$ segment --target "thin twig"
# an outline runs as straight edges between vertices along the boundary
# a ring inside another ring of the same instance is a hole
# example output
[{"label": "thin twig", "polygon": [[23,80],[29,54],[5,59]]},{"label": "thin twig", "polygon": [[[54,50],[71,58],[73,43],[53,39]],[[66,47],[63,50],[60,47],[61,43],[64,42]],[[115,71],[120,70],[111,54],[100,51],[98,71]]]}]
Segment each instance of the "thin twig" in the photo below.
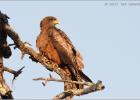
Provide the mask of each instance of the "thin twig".
[{"label": "thin twig", "polygon": [[[1,62],[0,69],[1,69],[0,74],[0,100],[3,99],[7,98],[12,100],[13,99],[12,92],[10,88],[7,84],[4,78],[3,73],[4,69],[3,71],[3,62]],[[3,58],[0,54],[0,59],[4,59]]]},{"label": "thin twig", "polygon": [[[46,68],[51,71],[53,71],[57,73],[62,79],[61,81],[59,80],[56,81],[67,83],[70,82],[72,83],[72,81],[68,81],[67,79],[69,79],[69,75],[68,77],[67,74],[65,70],[63,69],[58,65],[52,61],[51,61],[47,58],[41,55],[34,50],[30,47],[26,45],[25,44],[25,43],[21,41],[20,36],[19,38],[18,33],[15,32],[10,26],[11,25],[6,25],[5,28],[6,29],[9,36],[14,42],[17,48],[21,50],[22,53],[27,54],[34,58],[35,59],[40,63]],[[101,90],[105,87],[101,84],[103,83],[100,80],[100,85],[98,81],[95,86],[95,84],[93,84],[90,86],[84,89],[76,89],[68,90],[66,89],[70,89],[71,87],[71,85],[69,84],[63,84],[68,87],[65,89],[67,90],[58,95],[54,97],[54,99],[58,98],[58,99],[70,97],[71,100],[72,96],[76,95],[79,96],[77,95],[82,95],[93,92],[100,90]],[[74,80],[74,83],[79,84],[79,82],[75,82]],[[84,83],[84,85],[87,85],[87,83]],[[81,84],[83,84],[82,82]]]},{"label": "thin twig", "polygon": [[93,92],[103,90],[105,88],[103,84],[102,85],[102,81],[98,81],[95,85],[95,83],[85,82],[80,82],[76,81],[66,80],[57,79],[53,77],[50,75],[50,77],[46,78],[41,77],[39,78],[34,78],[33,80],[37,81],[41,80],[42,82],[42,80],[46,82],[43,84],[47,84],[48,81],[65,82],[73,83],[77,84],[80,84],[88,86],[87,88],[81,89],[71,89],[67,91],[65,91],[57,95],[52,99],[56,100],[63,99],[67,97],[68,96],[72,96],[76,95],[77,96],[83,95]]},{"label": "thin twig", "polygon": [[79,84],[89,86],[93,86],[94,83],[88,82],[80,82],[76,81],[68,80],[57,79],[53,77],[50,75],[50,77],[46,78],[41,77],[32,79],[36,81],[42,80],[45,81],[44,84],[47,84],[48,81],[52,81],[61,82],[66,82],[75,84]]},{"label": "thin twig", "polygon": [[94,86],[90,86],[86,88],[82,89],[73,89],[66,91],[63,92],[57,95],[52,99],[54,100],[58,100],[66,98],[68,96],[77,96],[84,95],[89,93],[103,90],[105,88],[101,81],[99,81],[95,84],[92,85]]},{"label": "thin twig", "polygon": [[12,82],[13,84],[13,82],[22,72],[22,70],[26,67],[24,66],[18,70],[16,71],[8,67],[2,66],[4,67],[0,68],[0,71],[5,71],[10,73],[14,75]]},{"label": "thin twig", "polygon": [[[70,78],[67,76],[67,72],[65,70],[67,69],[62,69],[62,68],[52,61],[51,61],[47,58],[41,55],[39,54],[41,53],[38,53],[33,49],[30,47],[26,45],[25,46],[25,42],[21,41],[20,36],[19,38],[18,33],[15,32],[10,26],[11,25],[5,25],[5,30],[7,31],[8,35],[14,42],[14,43],[19,50],[23,53],[24,51],[24,54],[27,54],[35,59],[40,63],[47,69],[50,71],[53,71],[57,73],[63,80],[68,79]],[[66,81],[64,84],[64,90],[68,90],[70,88],[75,88],[74,85],[70,84],[69,85]],[[73,97],[66,97],[71,99]]]}]

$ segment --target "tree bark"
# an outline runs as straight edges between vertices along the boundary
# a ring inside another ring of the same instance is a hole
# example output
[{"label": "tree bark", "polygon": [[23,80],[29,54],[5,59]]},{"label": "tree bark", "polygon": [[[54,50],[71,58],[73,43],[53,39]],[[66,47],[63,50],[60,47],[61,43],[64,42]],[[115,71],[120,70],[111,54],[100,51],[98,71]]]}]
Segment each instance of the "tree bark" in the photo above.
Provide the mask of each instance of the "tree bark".
[{"label": "tree bark", "polygon": [[[17,48],[21,50],[22,56],[22,57],[26,54],[27,54],[33,57],[34,58],[40,63],[47,69],[51,71],[53,71],[57,73],[63,80],[71,80],[70,76],[69,78],[70,73],[68,69],[66,67],[63,69],[55,63],[51,61],[47,58],[41,55],[34,50],[30,47],[26,45],[26,43],[21,41],[20,36],[19,38],[18,33],[15,32],[10,26],[11,25],[5,25],[5,29],[7,30],[8,35],[14,42]],[[64,83],[64,90],[66,91],[70,89],[75,89],[75,85],[71,83],[65,82]],[[71,100],[73,96],[68,97],[65,99],[70,100]]]},{"label": "tree bark", "polygon": [[[51,61],[47,58],[41,55],[34,50],[30,47],[25,44],[25,42],[22,42],[19,36],[18,37],[18,33],[15,32],[10,26],[11,25],[6,25],[5,28],[6,29],[9,36],[14,42],[17,48],[21,50],[22,56],[22,57],[26,54],[30,55],[31,57],[36,58],[34,59],[38,61],[37,62],[41,63],[45,68],[51,71],[53,71],[57,73],[62,79],[63,80],[71,80],[70,73],[70,71],[66,68],[68,67],[63,68],[52,61]],[[64,98],[63,97],[68,100],[71,100],[74,95],[84,94],[89,93],[96,91],[98,87],[95,86],[96,84],[93,84],[94,85],[90,87],[85,89],[76,89],[76,87],[74,83],[66,82],[64,82],[64,92],[56,96],[54,99],[59,99],[59,97],[62,98],[60,97]],[[99,90],[102,90],[104,86],[101,84],[101,89],[100,87]],[[100,85],[100,84],[98,84],[96,85]]]},{"label": "tree bark", "polygon": [[[5,71],[1,70],[0,71],[0,93],[1,99],[13,99],[13,97],[11,93],[12,92],[8,85],[7,85],[3,76],[4,72]],[[2,69],[3,67],[3,57],[1,51],[0,52],[0,68]]]}]

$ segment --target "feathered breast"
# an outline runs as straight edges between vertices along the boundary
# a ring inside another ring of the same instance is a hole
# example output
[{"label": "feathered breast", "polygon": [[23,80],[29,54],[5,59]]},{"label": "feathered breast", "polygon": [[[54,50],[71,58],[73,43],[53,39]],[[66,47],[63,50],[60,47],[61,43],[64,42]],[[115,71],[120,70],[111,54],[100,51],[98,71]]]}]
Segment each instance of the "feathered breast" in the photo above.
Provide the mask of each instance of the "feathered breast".
[{"label": "feathered breast", "polygon": [[48,35],[48,31],[46,30],[41,30],[41,32],[37,38],[36,43],[36,45],[39,50],[43,55],[47,57],[51,60],[58,64],[60,64],[61,63],[60,58],[58,53],[54,47]]}]

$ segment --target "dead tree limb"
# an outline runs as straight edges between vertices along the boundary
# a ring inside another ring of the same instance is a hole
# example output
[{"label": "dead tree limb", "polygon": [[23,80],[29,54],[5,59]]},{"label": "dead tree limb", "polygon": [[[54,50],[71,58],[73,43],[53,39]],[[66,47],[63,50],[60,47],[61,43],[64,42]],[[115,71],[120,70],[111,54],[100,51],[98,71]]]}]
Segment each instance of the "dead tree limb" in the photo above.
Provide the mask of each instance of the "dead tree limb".
[{"label": "dead tree limb", "polygon": [[[51,71],[53,71],[57,73],[62,79],[63,80],[70,80],[68,76],[67,78],[67,74],[65,70],[60,67],[55,63],[51,61],[47,58],[41,55],[34,50],[30,47],[25,44],[25,42],[22,42],[19,36],[18,37],[18,33],[15,32],[10,26],[11,25],[5,25],[5,29],[6,29],[9,36],[14,42],[17,48],[21,50],[22,54],[23,55],[27,54],[34,58],[40,63],[47,69]],[[80,95],[85,94],[87,93],[87,90],[89,94],[90,92],[94,92],[96,90],[95,86],[96,85],[92,86],[92,90],[91,87],[83,90],[69,90],[73,87],[69,85],[72,83],[67,82],[63,82],[66,84],[63,84],[67,87],[64,92],[56,96],[54,99],[64,98],[71,97],[69,98],[67,99],[71,99],[72,96],[76,95]],[[68,94],[70,95],[65,95]],[[100,88],[99,90],[101,90]],[[72,93],[69,93],[70,92]]]},{"label": "dead tree limb", "polygon": [[45,57],[41,55],[34,50],[30,47],[25,44],[25,42],[22,42],[20,38],[16,32],[8,25],[5,25],[5,29],[6,29],[9,36],[14,42],[17,48],[21,50],[22,55],[28,54],[29,55],[33,57],[46,68],[49,70],[56,72],[57,74],[61,76],[62,79],[65,79],[64,74],[65,76],[65,72],[62,70],[64,69],[62,69],[55,63],[49,60]]},{"label": "dead tree limb", "polygon": [[25,67],[24,66],[18,70],[16,71],[10,68],[3,66],[4,67],[0,68],[0,71],[5,71],[10,73],[14,75],[12,82],[13,83],[17,76],[18,77],[22,72],[22,71]]},{"label": "dead tree limb", "polygon": [[84,89],[73,89],[66,91],[63,92],[57,95],[52,99],[54,100],[58,100],[66,98],[68,96],[79,96],[87,94],[93,92],[100,91],[104,89],[104,86],[101,81],[99,81],[95,84],[93,84],[93,85],[88,87]]},{"label": "dead tree limb", "polygon": [[66,82],[75,84],[79,84],[89,86],[93,86],[94,83],[88,82],[80,82],[76,81],[68,80],[57,79],[51,76],[51,75],[47,78],[39,77],[40,78],[35,78],[32,80],[37,81],[44,81],[43,85],[44,83],[44,85],[47,84],[48,81],[63,82]]},{"label": "dead tree limb", "polygon": [[[7,84],[3,76],[4,71],[2,69],[0,72],[0,99],[13,99],[12,93],[10,92],[12,92],[8,85]],[[0,52],[0,68],[3,68],[3,58]]]},{"label": "dead tree limb", "polygon": [[57,95],[52,99],[56,100],[63,99],[67,97],[68,96],[76,96],[74,95],[78,96],[87,94],[92,92],[99,91],[103,90],[105,88],[103,84],[102,85],[102,81],[98,81],[95,85],[95,83],[85,82],[80,82],[76,81],[66,80],[57,79],[53,77],[50,75],[50,77],[46,78],[41,78],[43,77],[38,78],[34,78],[33,80],[38,81],[42,80],[40,81],[46,81],[43,83],[44,85],[47,84],[48,81],[65,82],[77,84],[80,84],[88,86],[87,88],[83,89],[71,89],[67,91],[65,91]]},{"label": "dead tree limb", "polygon": [[[18,47],[21,51],[22,55],[28,54],[29,55],[36,59],[39,63],[40,63],[47,69],[51,71],[52,71],[56,72],[63,80],[67,79],[65,80],[72,79],[67,76],[68,74],[56,64],[53,62],[49,60],[45,57],[41,55],[34,50],[30,47],[25,44],[25,42],[22,42],[19,36],[18,37],[18,33],[15,32],[10,26],[11,25],[6,25],[5,28],[6,29],[9,36],[14,42],[14,43],[16,46],[17,49]],[[67,90],[73,88],[72,84],[70,84],[66,82],[64,84],[64,90]],[[73,97],[70,97],[67,99],[71,98]]]}]

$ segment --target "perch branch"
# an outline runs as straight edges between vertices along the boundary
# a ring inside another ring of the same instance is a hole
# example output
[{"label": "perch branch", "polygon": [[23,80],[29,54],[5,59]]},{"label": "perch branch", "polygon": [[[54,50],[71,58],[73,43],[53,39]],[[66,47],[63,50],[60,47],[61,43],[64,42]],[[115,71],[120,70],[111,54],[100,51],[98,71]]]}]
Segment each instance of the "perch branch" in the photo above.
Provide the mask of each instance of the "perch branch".
[{"label": "perch branch", "polygon": [[80,82],[76,81],[68,80],[57,79],[53,77],[50,75],[50,77],[46,78],[41,77],[32,79],[36,81],[42,80],[40,81],[44,81],[43,85],[44,83],[44,85],[47,84],[48,81],[52,81],[61,82],[66,82],[75,84],[79,84],[89,86],[93,86],[94,83],[88,82]]},{"label": "perch branch", "polygon": [[[47,58],[41,55],[34,50],[30,47],[26,45],[25,44],[25,43],[21,41],[20,36],[19,38],[18,33],[15,32],[10,26],[11,25],[5,25],[5,29],[6,29],[9,36],[14,42],[17,48],[21,50],[22,54],[27,54],[34,58],[46,68],[51,71],[53,71],[57,73],[62,79],[64,83],[68,83],[69,82],[68,79],[67,75],[65,71],[66,70],[64,70],[55,63],[51,61]],[[97,91],[97,90],[101,90],[104,88],[100,89],[99,86],[100,86],[104,87],[103,86],[101,81],[100,84],[93,84],[93,86],[89,86],[88,88],[82,89],[78,90],[80,89],[77,89],[73,90],[75,89],[70,90],[71,86],[70,88],[69,84],[64,84],[67,86],[68,86],[63,93],[61,93],[58,95],[54,97],[54,99],[65,98],[70,97],[70,100],[72,96],[77,95],[81,95]],[[66,81],[68,82],[64,82],[64,80]]]},{"label": "perch branch", "polygon": [[[11,89],[10,89],[5,80],[3,76],[3,74],[4,70],[0,70],[0,100],[3,99],[7,99],[5,98],[10,99],[12,100],[13,98]],[[3,69],[3,58],[0,53],[0,60],[1,60],[0,64],[0,68]]]},{"label": "perch branch", "polygon": [[84,95],[89,93],[103,90],[105,88],[103,84],[102,85],[102,81],[98,81],[95,85],[94,83],[93,85],[88,87],[84,89],[73,89],[66,91],[63,92],[57,95],[52,99],[57,100],[63,99],[69,96],[77,96]]},{"label": "perch branch", "polygon": [[47,84],[48,81],[65,82],[72,83],[85,85],[88,86],[90,86],[84,89],[71,89],[67,91],[65,91],[55,96],[54,99],[55,100],[63,99],[67,97],[68,96],[74,96],[74,95],[78,96],[86,94],[97,91],[103,90],[104,88],[104,86],[101,81],[99,81],[95,84],[96,83],[84,82],[80,82],[76,81],[66,80],[57,79],[53,77],[50,75],[50,77],[46,78],[41,78],[43,77],[37,78],[32,79],[36,81],[42,80],[40,81],[46,81],[42,84]]},{"label": "perch branch", "polygon": [[6,29],[9,36],[14,42],[17,47],[18,48],[22,51],[20,52],[24,52],[24,54],[27,54],[33,57],[34,58],[46,68],[49,70],[54,71],[61,76],[62,79],[66,79],[65,78],[64,75],[65,77],[65,73],[62,69],[61,70],[57,64],[49,60],[45,57],[41,55],[34,50],[30,47],[26,45],[25,46],[25,42],[22,42],[20,38],[16,32],[9,26],[11,25],[5,25],[5,29]]},{"label": "perch branch", "polygon": [[[14,42],[16,48],[20,49],[21,53],[25,55],[26,54],[30,55],[29,59],[30,57],[31,59],[31,57],[35,59],[35,61],[39,62],[40,63],[47,69],[51,71],[54,71],[55,72],[64,80],[70,77],[67,77],[67,73],[55,63],[49,60],[45,57],[41,55],[34,50],[30,47],[24,44],[26,43],[24,41],[23,43],[18,35],[19,34],[15,32],[10,26],[11,25],[5,25],[5,30],[7,31],[8,35]],[[71,88],[75,88],[70,84],[69,85],[66,81],[64,84],[64,90],[67,90]],[[72,97],[69,97],[65,98],[70,100]]]}]

